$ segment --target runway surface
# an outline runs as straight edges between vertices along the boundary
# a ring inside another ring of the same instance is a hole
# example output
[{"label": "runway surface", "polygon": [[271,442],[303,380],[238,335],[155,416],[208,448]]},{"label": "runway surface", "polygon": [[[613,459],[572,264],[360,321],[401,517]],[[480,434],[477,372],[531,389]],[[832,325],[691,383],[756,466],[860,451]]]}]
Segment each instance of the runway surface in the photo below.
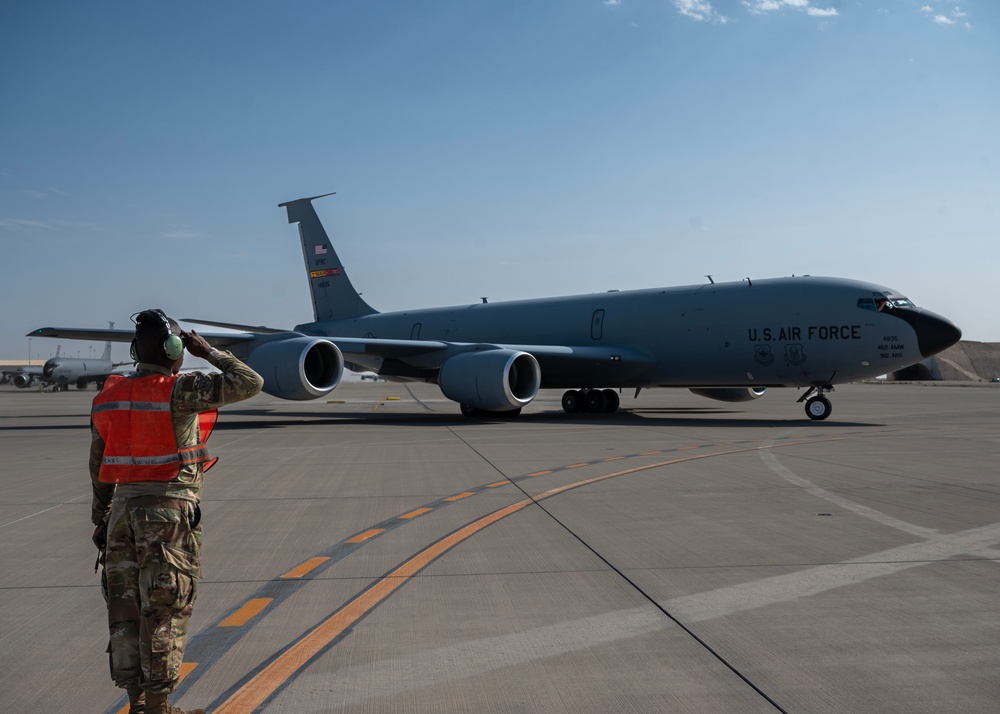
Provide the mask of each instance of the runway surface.
[{"label": "runway surface", "polygon": [[[722,404],[670,389],[623,395],[623,411],[602,417],[563,415],[557,392],[545,392],[516,420],[466,420],[433,386],[345,383],[326,399],[296,404],[262,396],[223,411],[210,447],[221,463],[207,476],[204,512],[204,567],[181,686],[173,703],[218,712],[996,712],[1000,693],[1000,389],[983,387],[856,385],[837,388],[828,422],[806,420],[795,391],[777,390],[750,404]],[[96,392],[41,393],[0,386],[0,559],[0,712],[118,712],[126,702],[108,676],[106,614],[93,564],[87,467],[89,403]]]}]

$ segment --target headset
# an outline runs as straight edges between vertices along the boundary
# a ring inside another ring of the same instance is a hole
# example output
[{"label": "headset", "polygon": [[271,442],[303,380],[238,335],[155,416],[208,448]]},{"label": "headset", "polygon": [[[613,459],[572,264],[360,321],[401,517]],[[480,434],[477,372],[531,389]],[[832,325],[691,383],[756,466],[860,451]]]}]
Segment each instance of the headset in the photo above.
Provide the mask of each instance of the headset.
[{"label": "headset", "polygon": [[[173,332],[174,327],[161,309],[150,309],[136,314],[132,316],[137,329],[147,321],[159,321],[166,333],[159,344],[161,354],[165,359],[175,360],[182,356],[185,348],[183,338]],[[130,349],[130,355],[133,362],[139,363],[137,340],[133,338]]]}]

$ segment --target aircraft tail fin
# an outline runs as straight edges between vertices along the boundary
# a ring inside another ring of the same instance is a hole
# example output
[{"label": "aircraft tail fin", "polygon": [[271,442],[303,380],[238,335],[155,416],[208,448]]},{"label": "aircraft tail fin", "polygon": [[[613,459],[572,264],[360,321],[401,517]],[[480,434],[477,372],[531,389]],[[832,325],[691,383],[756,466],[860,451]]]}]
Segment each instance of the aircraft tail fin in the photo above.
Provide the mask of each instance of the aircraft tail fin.
[{"label": "aircraft tail fin", "polygon": [[[104,352],[100,360],[107,361],[111,361],[111,351],[112,343],[110,340],[106,342]],[[109,329],[114,329],[114,322],[109,322]]]},{"label": "aircraft tail fin", "polygon": [[287,209],[288,223],[298,223],[301,242],[314,310],[315,321],[320,322],[374,314],[378,311],[367,304],[353,286],[343,265],[332,246],[325,230],[312,205],[312,201],[325,196],[316,196],[286,202],[278,205]]}]

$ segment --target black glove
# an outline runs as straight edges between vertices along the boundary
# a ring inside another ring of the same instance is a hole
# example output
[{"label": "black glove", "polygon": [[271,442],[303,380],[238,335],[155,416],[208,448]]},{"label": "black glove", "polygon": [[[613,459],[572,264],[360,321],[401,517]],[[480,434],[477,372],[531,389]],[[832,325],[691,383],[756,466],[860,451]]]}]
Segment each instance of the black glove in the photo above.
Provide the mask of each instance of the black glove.
[{"label": "black glove", "polygon": [[95,574],[104,562],[107,543],[107,525],[103,523],[97,525],[92,536],[92,539],[99,552],[95,565]]},{"label": "black glove", "polygon": [[96,526],[92,538],[93,541],[98,550],[105,551],[107,544],[107,525],[103,523]]}]

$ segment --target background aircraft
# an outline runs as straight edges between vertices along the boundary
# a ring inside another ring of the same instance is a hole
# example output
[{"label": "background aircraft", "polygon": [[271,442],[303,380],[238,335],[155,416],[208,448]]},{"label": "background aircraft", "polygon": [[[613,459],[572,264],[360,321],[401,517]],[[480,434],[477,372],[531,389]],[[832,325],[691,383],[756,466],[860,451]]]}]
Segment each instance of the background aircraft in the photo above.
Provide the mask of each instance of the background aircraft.
[{"label": "background aircraft", "polygon": [[[337,386],[345,369],[369,370],[394,381],[432,381],[469,416],[485,413],[517,413],[543,388],[566,389],[561,403],[565,411],[612,412],[619,407],[619,388],[685,387],[702,396],[723,401],[748,401],[759,397],[770,387],[808,388],[801,398],[811,419],[825,419],[832,410],[827,394],[834,385],[878,376],[915,364],[957,343],[962,332],[947,319],[915,306],[900,292],[874,284],[834,278],[798,277],[639,290],[379,313],[356,292],[311,203],[317,196],[284,203],[290,223],[297,223],[313,302],[314,320],[287,330],[191,319],[187,322],[244,331],[240,333],[203,333],[207,340],[245,359],[265,378],[264,392],[284,399],[301,400],[323,397]],[[42,327],[29,336],[130,341],[133,331]]]},{"label": "background aircraft", "polygon": [[[24,368],[11,376],[12,383],[19,388],[26,388],[37,382],[47,386],[53,386],[58,391],[68,390],[70,384],[76,384],[78,389],[84,389],[90,383],[95,383],[98,389],[102,388],[105,378],[113,373],[116,367],[129,363],[126,362],[116,363],[110,359],[112,340],[106,342],[103,355],[98,359],[62,357],[58,349],[56,355],[45,362],[43,366]],[[109,326],[113,330],[114,322]]]}]

